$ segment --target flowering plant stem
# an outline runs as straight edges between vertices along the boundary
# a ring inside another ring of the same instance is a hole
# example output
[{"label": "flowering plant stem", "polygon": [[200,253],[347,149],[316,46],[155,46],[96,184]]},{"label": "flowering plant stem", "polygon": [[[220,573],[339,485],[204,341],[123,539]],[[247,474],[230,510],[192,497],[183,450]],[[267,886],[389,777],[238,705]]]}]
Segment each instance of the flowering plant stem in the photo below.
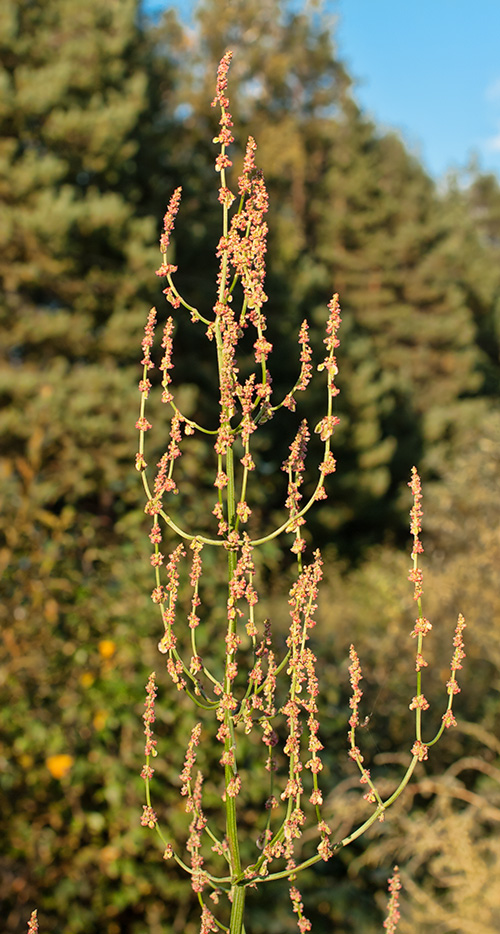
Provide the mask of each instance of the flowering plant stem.
[{"label": "flowering plant stem", "polygon": [[[216,169],[220,176],[219,199],[222,206],[222,234],[217,249],[219,268],[215,303],[211,312],[198,310],[181,296],[173,279],[176,269],[166,258],[182,189],[175,190],[165,215],[160,246],[162,261],[157,273],[168,281],[164,292],[173,309],[186,308],[194,324],[203,325],[217,355],[219,426],[206,429],[180,411],[171,384],[174,322],[170,316],[164,326],[160,364],[162,400],[170,410],[169,442],[151,486],[147,473],[144,438],[152,426],[146,417],[157,311],[150,309],[142,344],[143,350],[137,467],[141,474],[147,500],[145,511],[152,519],[150,535],[155,582],[151,600],[159,606],[164,629],[158,646],[174,686],[187,694],[202,713],[215,715],[223,776],[224,835],[211,826],[203,811],[203,773],[194,774],[196,752],[205,728],[201,721],[193,727],[180,777],[181,791],[191,818],[185,856],[180,854],[180,842],[170,843],[160,826],[151,798],[152,763],[157,753],[152,727],[155,717],[156,680],[153,673],[148,682],[144,718],[146,741],[143,771],[147,795],[141,824],[157,831],[167,859],[173,858],[189,875],[201,908],[201,934],[217,931],[244,932],[245,890],[283,878],[290,879],[290,897],[300,933],[311,930],[295,880],[298,873],[353,842],[378,820],[403,791],[416,768],[445,729],[455,723],[451,703],[459,689],[455,677],[464,656],[462,634],[465,624],[461,616],[456,630],[446,710],[436,737],[426,744],[422,738],[422,714],[429,706],[422,692],[423,640],[432,626],[422,613],[422,572],[419,567],[421,507],[420,480],[414,467],[410,484],[414,498],[411,519],[413,568],[410,573],[419,614],[415,624],[417,693],[409,707],[416,710],[415,740],[406,770],[392,794],[383,801],[356,744],[362,677],[357,651],[351,646],[349,671],[352,690],[347,753],[357,767],[371,813],[353,832],[336,842],[322,813],[323,797],[318,778],[322,768],[317,699],[319,692],[315,657],[309,645],[322,571],[321,552],[314,550],[310,563],[304,563],[306,516],[315,502],[326,498],[325,480],[337,467],[329,445],[339,420],[335,414],[338,332],[341,320],[337,294],[330,301],[324,341],[326,353],[317,369],[326,375],[326,412],[313,429],[323,443],[323,457],[312,493],[304,497],[305,459],[311,432],[306,420],[300,421],[282,469],[287,479],[286,516],[276,527],[252,538],[246,529],[253,512],[247,502],[250,482],[257,469],[252,450],[253,434],[280,409],[296,410],[297,395],[306,389],[313,374],[307,320],[302,323],[298,337],[300,370],[294,386],[279,403],[274,402],[268,360],[273,348],[266,336],[264,276],[265,272],[267,194],[263,178],[255,163],[256,142],[249,138],[238,186],[238,209],[230,213],[236,197],[226,185],[232,122],[226,91],[231,52],[220,62],[214,105],[220,108]],[[217,532],[189,531],[165,509],[181,493],[176,478],[183,436],[197,433],[214,439],[216,501],[212,513],[218,523]],[[291,550],[296,560],[296,577],[289,593],[290,630],[280,659],[273,645],[271,622],[259,618],[255,558],[256,549],[283,534],[292,536]],[[263,748],[267,797],[254,861],[242,866],[238,818],[240,796],[245,794],[239,769],[237,730],[258,736]],[[223,639],[211,639],[208,653],[223,644],[223,677],[200,654],[197,635],[202,619],[203,549],[212,547],[227,561],[226,625]],[[191,607],[184,630],[177,615],[180,581],[179,569],[189,550],[192,554],[190,566]],[[314,855],[302,860],[298,848],[307,818],[316,822],[318,841]],[[253,329],[255,370],[245,377],[239,362],[240,343]],[[229,899],[229,928],[217,919],[206,900],[206,891],[216,906],[222,893]],[[161,549],[163,534],[160,519],[179,542],[167,557]],[[205,866],[207,843],[224,870],[212,873]],[[246,671],[242,662],[244,649],[254,658]],[[285,776],[280,781],[276,773],[285,763]],[[287,740],[279,745],[284,722]]]}]

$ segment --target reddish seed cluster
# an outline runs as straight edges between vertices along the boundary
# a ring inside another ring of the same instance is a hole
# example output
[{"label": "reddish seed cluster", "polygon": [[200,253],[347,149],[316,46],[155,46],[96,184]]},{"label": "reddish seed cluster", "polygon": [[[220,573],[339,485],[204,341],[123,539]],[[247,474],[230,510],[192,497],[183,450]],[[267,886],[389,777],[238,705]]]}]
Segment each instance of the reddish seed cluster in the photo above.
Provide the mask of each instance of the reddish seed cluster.
[{"label": "reddish seed cluster", "polygon": [[230,208],[235,199],[235,195],[225,186],[221,186],[219,190],[218,199],[221,204],[228,210]]},{"label": "reddish seed cluster", "polygon": [[408,484],[412,493],[414,502],[410,514],[411,521],[410,530],[414,538],[414,548],[412,555],[423,552],[423,547],[419,541],[419,537],[422,527],[421,521],[423,516],[423,511],[421,505],[422,494],[421,491],[421,482],[416,467],[412,467],[412,477]]},{"label": "reddish seed cluster", "polygon": [[247,195],[251,193],[252,185],[252,178],[257,170],[255,162],[255,154],[257,147],[257,145],[253,137],[250,136],[247,141],[242,173],[238,180],[238,190],[240,195]]},{"label": "reddish seed cluster", "polygon": [[417,568],[412,568],[408,575],[408,580],[414,584],[414,600],[417,601],[421,598],[423,591],[422,583],[423,579],[423,574],[421,569]]},{"label": "reddish seed cluster", "polygon": [[452,673],[462,668],[461,662],[465,657],[463,637],[463,631],[466,627],[464,617],[460,613],[458,620],[453,641],[454,649],[454,653],[452,658],[451,667]]},{"label": "reddish seed cluster", "polygon": [[306,420],[303,420],[299,428],[295,438],[289,448],[290,452],[289,456],[283,465],[283,470],[300,475],[300,483],[302,480],[302,475],[305,469],[305,457],[307,449],[307,445],[310,435]]},{"label": "reddish seed cluster", "polygon": [[[268,227],[264,219],[268,210],[268,196],[263,178],[258,174],[250,182],[250,194],[240,215],[234,215],[228,239],[228,255],[235,272],[240,275],[245,297],[248,303],[250,321],[265,330],[265,321],[260,310],[268,298],[263,287],[265,276],[265,256],[267,249],[267,239]],[[254,346],[256,359],[259,363],[262,356],[265,360],[273,347],[261,334],[258,341]]]},{"label": "reddish seed cluster", "polygon": [[[160,239],[160,252],[166,255],[170,241],[170,237],[174,226],[175,218],[179,209],[182,188],[178,187],[172,195],[165,214],[163,224],[164,229]],[[167,275],[168,273],[158,270],[158,275]],[[173,269],[176,267],[170,267]]]},{"label": "reddish seed cluster", "polygon": [[450,696],[449,707],[443,716],[443,723],[446,728],[456,725],[456,720],[452,712],[451,707],[453,697],[461,690],[456,679],[456,671],[462,669],[462,662],[465,656],[463,637],[463,631],[466,627],[464,617],[460,613],[455,631],[453,643],[454,647],[454,651],[451,663],[451,677],[446,685],[449,696]]},{"label": "reddish seed cluster", "polygon": [[154,365],[151,359],[151,349],[153,345],[157,313],[156,308],[152,307],[150,310],[145,328],[145,335],[142,341],[143,358],[140,363],[148,370],[154,368]]},{"label": "reddish seed cluster", "polygon": [[412,702],[409,706],[410,710],[428,710],[430,705],[428,701],[425,698],[423,694],[417,694],[416,697],[412,698]]},{"label": "reddish seed cluster", "polygon": [[447,728],[457,726],[457,722],[452,710],[451,709],[447,709],[442,718],[444,726]]},{"label": "reddish seed cluster", "polygon": [[[358,656],[355,648],[351,644],[349,656],[351,663],[349,667],[349,672],[352,694],[349,703],[352,712],[349,721],[348,739],[350,746],[348,753],[349,757],[356,763],[360,771],[360,784],[369,786],[368,790],[363,794],[363,798],[370,803],[381,803],[371,779],[370,770],[363,766],[364,758],[359,748],[356,744],[356,727],[360,725],[359,707],[363,694],[359,685],[362,678],[362,674]],[[381,811],[378,820],[383,821],[385,812]]]},{"label": "reddish seed cluster", "polygon": [[[253,559],[253,549],[248,536],[244,533],[240,556],[239,556],[234,573],[229,584],[229,591],[227,603],[227,619],[230,624],[243,616],[243,611],[239,606],[240,601],[245,600],[249,608],[254,607],[258,601],[258,596],[253,584],[253,579],[255,572],[255,567]],[[231,630],[226,638],[226,652],[230,656],[235,654],[240,643],[240,639]]]},{"label": "reddish seed cluster", "polygon": [[351,643],[349,655],[351,663],[349,667],[350,684],[352,691],[352,695],[349,702],[349,705],[352,711],[349,721],[350,731],[349,736],[352,737],[352,732],[359,723],[359,713],[358,709],[363,693],[358,685],[362,679],[362,674],[358,655],[353,645]]},{"label": "reddish seed cluster", "polygon": [[169,317],[166,322],[164,329],[161,347],[165,351],[159,368],[162,375],[162,385],[163,387],[162,402],[167,403],[172,401],[172,396],[168,389],[171,379],[169,372],[173,367],[172,358],[172,340],[174,325],[173,319]]},{"label": "reddish seed cluster", "polygon": [[383,925],[388,934],[395,934],[400,917],[399,904],[399,893],[401,889],[401,884],[399,872],[399,868],[396,864],[394,867],[394,874],[389,880],[389,892],[388,913]]},{"label": "reddish seed cluster", "polygon": [[[299,377],[292,391],[288,393],[283,400],[283,405],[292,412],[296,410],[295,392],[303,392],[308,386],[311,380],[312,372],[312,366],[311,362],[312,354],[311,345],[309,339],[309,325],[305,319],[301,324],[298,341],[300,348],[300,354],[299,358],[301,365]],[[323,365],[319,369],[324,369]]]},{"label": "reddish seed cluster", "polygon": [[228,530],[228,524],[224,517],[223,509],[221,503],[217,502],[212,510],[212,514],[217,518],[218,522],[218,527],[217,532],[218,536],[223,537],[225,536]]},{"label": "reddish seed cluster", "polygon": [[257,427],[253,419],[253,411],[256,401],[255,374],[251,374],[242,387],[238,387],[238,394],[242,415],[240,426],[241,441],[247,451],[247,453],[241,461],[244,467],[249,470],[253,470],[255,466],[248,452],[248,446],[251,436],[255,431]]},{"label": "reddish seed cluster", "polygon": [[319,468],[321,473],[325,476],[332,473],[336,471],[336,461],[331,452],[328,452],[325,460],[321,463]]},{"label": "reddish seed cluster", "polygon": [[241,790],[241,779],[239,775],[233,775],[227,784],[226,789],[226,793],[228,797],[236,797]]},{"label": "reddish seed cluster", "polygon": [[300,360],[301,364],[301,369],[296,389],[303,392],[307,387],[311,379],[312,373],[312,366],[310,362],[312,357],[312,352],[309,339],[308,326],[307,320],[303,320],[299,334],[298,341],[301,348]]},{"label": "reddish seed cluster", "polygon": [[184,669],[183,662],[179,659],[174,660],[171,656],[168,657],[166,665],[168,674],[175,685],[178,691],[183,691],[186,687],[186,681],[182,676]]},{"label": "reddish seed cluster", "polygon": [[[157,693],[155,681],[155,671],[149,677],[146,688],[146,692],[145,711],[143,715],[144,727],[144,731],[146,738],[145,749],[145,757],[156,756],[156,750],[157,742],[153,737],[152,725],[155,720],[155,700]],[[146,778],[150,778],[154,771],[146,764],[140,777]],[[146,769],[148,775],[144,774]]]},{"label": "reddish seed cluster", "polygon": [[[179,575],[178,566],[181,559],[185,554],[183,546],[179,545],[169,557],[166,569],[168,582],[166,587],[156,588],[162,598],[160,602],[162,607],[162,615],[165,631],[163,636],[159,643],[158,648],[162,654],[171,653],[175,647],[176,641],[173,631],[179,583]],[[179,691],[185,686],[185,682],[181,675],[183,665],[169,657],[167,664],[167,668]],[[164,605],[168,597],[168,606]]]},{"label": "reddish seed cluster", "polygon": [[292,886],[289,891],[293,909],[293,912],[298,915],[297,924],[300,934],[305,934],[312,929],[311,923],[303,914],[303,905],[300,892],[295,886]]},{"label": "reddish seed cluster", "polygon": [[332,832],[330,827],[326,823],[325,821],[321,820],[318,824],[317,829],[321,836],[321,840],[317,848],[317,852],[323,861],[328,861],[334,853],[329,838]]},{"label": "reddish seed cluster", "polygon": [[149,537],[152,544],[157,544],[161,543],[162,539],[161,529],[159,525],[158,521],[155,514],[154,522],[149,534]]},{"label": "reddish seed cluster", "polygon": [[[135,425],[136,429],[142,432],[145,432],[151,429],[152,427],[151,423],[142,415],[137,421]],[[140,457],[140,455],[137,456]]]},{"label": "reddish seed cluster", "polygon": [[238,501],[236,509],[236,513],[241,522],[244,524],[247,522],[252,512],[246,501]]},{"label": "reddish seed cluster", "polygon": [[335,351],[341,343],[338,337],[338,332],[341,322],[339,297],[336,292],[328,304],[329,316],[326,328],[326,336],[324,341],[328,354],[318,369],[326,369],[328,374],[328,380],[329,390],[332,397],[338,395],[340,390],[335,385],[335,377],[338,372],[337,359],[336,361]]},{"label": "reddish seed cluster", "polygon": [[157,817],[155,811],[149,806],[143,806],[143,813],[140,821],[142,826],[146,826],[153,830],[157,824]]},{"label": "reddish seed cluster", "polygon": [[325,416],[318,424],[315,429],[315,433],[319,434],[322,441],[327,441],[333,434],[336,427],[340,421],[338,417],[332,415],[328,416]]},{"label": "reddish seed cluster", "polygon": [[413,504],[410,514],[410,530],[413,537],[413,546],[411,554],[414,564],[408,575],[408,580],[414,584],[414,600],[417,601],[421,598],[423,591],[422,585],[423,575],[421,570],[417,565],[418,555],[423,553],[423,547],[419,537],[422,527],[421,523],[423,514],[421,503],[422,496],[421,491],[421,483],[420,478],[415,467],[412,467],[412,480],[408,483],[413,495]]},{"label": "reddish seed cluster", "polygon": [[424,695],[420,694],[421,695],[414,696],[409,706],[409,710],[418,709],[423,710],[427,710],[430,706]]},{"label": "reddish seed cluster", "polygon": [[192,794],[188,798],[186,804],[186,812],[193,812],[193,817],[189,827],[189,836],[186,845],[186,849],[191,855],[191,865],[192,869],[191,878],[191,884],[192,888],[195,893],[201,893],[206,885],[207,879],[206,874],[203,869],[204,861],[201,851],[202,835],[206,825],[206,819],[203,813],[201,804],[203,777],[201,772],[198,771]]},{"label": "reddish seed cluster", "polygon": [[190,791],[191,775],[193,767],[196,761],[196,749],[199,744],[201,733],[201,723],[197,723],[192,730],[185,757],[183,769],[180,774],[181,788],[181,795],[189,795]]},{"label": "reddish seed cluster", "polygon": [[157,604],[161,604],[165,599],[165,593],[164,588],[161,584],[153,589],[151,596],[153,603]]},{"label": "reddish seed cluster", "polygon": [[215,920],[214,916],[205,904],[202,908],[201,921],[200,934],[211,934],[211,932],[219,932],[219,927]]},{"label": "reddish seed cluster", "polygon": [[411,637],[416,637],[419,635],[426,636],[432,629],[432,625],[429,620],[424,617],[419,617],[415,622],[415,626],[411,633]]},{"label": "reddish seed cluster", "polygon": [[135,466],[136,470],[140,472],[146,469],[147,463],[142,453],[138,452],[135,457]]},{"label": "reddish seed cluster", "polygon": [[305,457],[310,436],[307,422],[303,420],[289,449],[291,453],[282,466],[283,471],[288,472],[289,480],[285,505],[289,512],[290,522],[286,531],[295,531],[297,536],[291,550],[295,553],[301,553],[305,548],[305,542],[300,533],[300,528],[305,522],[305,518],[296,516],[300,510],[300,503],[302,496],[300,490],[303,480],[303,476],[305,469]]},{"label": "reddish seed cluster", "polygon": [[199,588],[199,583],[202,571],[202,567],[201,552],[204,544],[196,538],[190,543],[190,548],[193,552],[192,564],[190,574],[190,582],[193,589],[193,593],[191,603],[191,611],[188,618],[189,625],[191,629],[195,629],[199,624],[200,620],[197,614],[197,609],[200,605]]},{"label": "reddish seed cluster", "polygon": [[411,751],[412,755],[416,757],[419,761],[423,761],[428,759],[428,747],[420,740],[416,740],[412,747]]},{"label": "reddish seed cluster", "polygon": [[166,299],[171,305],[174,309],[178,309],[181,304],[181,300],[179,296],[174,292],[171,286],[167,286],[163,291],[166,297]]},{"label": "reddish seed cluster", "polygon": [[232,51],[228,50],[222,58],[219,64],[217,72],[216,94],[211,104],[212,107],[219,105],[221,109],[225,109],[229,107],[229,101],[225,95],[227,88],[227,76],[231,60],[233,55]]},{"label": "reddish seed cluster", "polygon": [[[251,377],[241,388],[237,380],[238,368],[235,358],[237,343],[250,322],[257,328],[257,337],[254,343],[255,360],[264,367],[272,347],[263,334],[267,325],[261,307],[268,298],[263,290],[267,229],[264,219],[268,206],[267,194],[263,180],[259,175],[254,175],[253,155],[256,144],[251,139],[247,148],[244,172],[240,180],[240,188],[248,192],[243,208],[232,217],[228,234],[219,241],[217,253],[220,263],[218,278],[218,297],[214,307],[214,312],[219,324],[222,343],[221,351],[220,394],[220,423],[215,448],[218,454],[224,455],[235,439],[230,424],[239,400],[243,414],[243,421],[240,429],[242,441],[245,446],[255,427],[251,414],[254,404],[254,394],[261,402],[268,401],[272,384],[268,373],[262,384],[255,386],[255,377]],[[236,318],[227,284],[227,267],[232,267],[235,275],[241,282],[245,300],[245,310],[240,317]],[[209,337],[213,337],[213,324],[207,331]]]},{"label": "reddish seed cluster", "polygon": [[170,449],[165,453],[157,464],[158,470],[154,483],[155,501],[155,512],[158,513],[161,508],[161,501],[160,497],[166,492],[177,493],[177,487],[170,474],[174,459],[180,455],[179,449],[174,450],[174,456],[172,457]]},{"label": "reddish seed cluster", "polygon": [[[287,645],[290,651],[288,670],[291,679],[288,699],[281,711],[287,717],[288,737],[283,751],[289,757],[289,777],[281,796],[282,800],[294,799],[298,801],[303,791],[302,779],[301,742],[302,731],[301,710],[308,714],[307,724],[309,736],[308,751],[310,755],[305,765],[313,775],[314,786],[310,798],[311,803],[319,806],[322,802],[322,794],[317,785],[317,776],[323,767],[319,753],[324,748],[318,737],[319,725],[316,717],[319,688],[315,669],[316,657],[307,644],[309,631],[315,624],[314,616],[319,583],[322,576],[322,560],[317,550],[312,564],[304,568],[290,591],[289,601],[291,622]],[[285,838],[288,842],[283,855],[291,859],[293,852],[293,839],[301,833],[300,809],[295,808],[289,819],[288,834],[285,826]],[[272,736],[269,728],[267,736]]]},{"label": "reddish seed cluster", "polygon": [[38,934],[39,928],[37,916],[37,910],[34,910],[31,914],[30,919],[28,922],[28,934]]},{"label": "reddish seed cluster", "polygon": [[[411,555],[414,563],[408,574],[408,579],[414,586],[413,599],[417,602],[421,614],[421,598],[423,593],[423,572],[418,566],[418,556],[423,553],[423,547],[420,538],[421,527],[423,512],[421,504],[422,496],[420,478],[415,467],[413,467],[411,479],[408,484],[413,494],[413,504],[410,514],[410,530],[413,537],[413,543]],[[423,638],[431,631],[432,625],[424,616],[420,615],[416,620],[414,628],[411,633],[412,637],[417,638],[417,647],[415,663],[415,669],[417,673],[428,664],[422,653]]]},{"label": "reddish seed cluster", "polygon": [[[250,138],[247,147],[243,173],[239,181],[240,192],[247,194],[242,210],[232,216],[228,234],[220,239],[217,252],[220,262],[218,278],[218,298],[213,309],[219,322],[222,341],[220,395],[220,425],[215,448],[218,454],[224,454],[234,441],[230,424],[238,398],[243,410],[242,440],[245,445],[255,428],[251,415],[254,390],[261,400],[269,398],[270,382],[269,376],[260,386],[254,386],[255,377],[251,378],[242,390],[237,381],[238,369],[235,358],[236,347],[244,328],[251,322],[256,328],[258,333],[254,346],[256,360],[264,366],[272,346],[264,337],[265,321],[261,308],[267,297],[263,290],[267,229],[264,219],[268,207],[267,196],[263,180],[256,172],[254,162],[255,142]],[[236,319],[231,303],[232,299],[226,284],[228,264],[242,283],[246,309],[240,318]],[[222,71],[222,94],[225,86],[226,63]],[[221,196],[224,203],[229,199],[225,188]],[[213,338],[212,324],[207,333]],[[224,138],[223,146],[233,139]],[[225,164],[227,157],[221,154]]]}]

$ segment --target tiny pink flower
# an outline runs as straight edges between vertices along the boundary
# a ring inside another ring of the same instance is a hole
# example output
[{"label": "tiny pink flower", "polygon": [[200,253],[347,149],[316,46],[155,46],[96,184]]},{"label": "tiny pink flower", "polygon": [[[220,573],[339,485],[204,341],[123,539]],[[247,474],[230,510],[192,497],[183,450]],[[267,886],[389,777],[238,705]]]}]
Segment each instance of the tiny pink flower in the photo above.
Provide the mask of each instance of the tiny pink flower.
[{"label": "tiny pink flower", "polygon": [[325,441],[333,435],[336,426],[340,423],[340,419],[335,416],[325,416],[314,429],[315,433],[320,435],[321,440]]},{"label": "tiny pink flower", "polygon": [[163,586],[160,585],[153,590],[151,594],[151,598],[154,603],[159,604],[165,600],[165,595]]},{"label": "tiny pink flower", "polygon": [[397,925],[400,918],[399,905],[399,892],[401,889],[401,885],[398,865],[394,866],[394,875],[389,880],[389,891],[388,912],[386,920],[384,922],[383,926],[388,934],[395,934]]},{"label": "tiny pink flower", "polygon": [[425,710],[429,708],[429,704],[423,694],[413,697],[412,701],[409,706],[409,710],[418,709]]},{"label": "tiny pink flower", "polygon": [[166,277],[176,272],[177,272],[178,267],[172,264],[162,263],[160,267],[154,273],[159,277]]},{"label": "tiny pink flower", "polygon": [[424,667],[428,667],[428,663],[425,659],[421,653],[417,653],[416,658],[416,662],[415,669],[417,672],[421,670],[420,669]]},{"label": "tiny pink flower", "polygon": [[237,514],[240,519],[242,523],[246,523],[251,514],[252,510],[249,508],[248,504],[244,501],[240,501],[237,505],[236,510]]},{"label": "tiny pink flower", "polygon": [[150,829],[154,829],[154,828],[157,823],[157,817],[153,809],[147,806],[143,806],[143,813],[141,817],[141,825],[149,827]]},{"label": "tiny pink flower", "polygon": [[137,430],[145,432],[151,429],[152,427],[151,423],[142,415],[137,421],[135,426]]},{"label": "tiny pink flower", "polygon": [[419,740],[417,740],[414,744],[411,750],[412,755],[416,757],[419,761],[423,761],[428,759],[428,747],[424,743]]},{"label": "tiny pink flower", "polygon": [[228,479],[227,474],[222,471],[219,471],[214,482],[214,486],[222,490],[226,485],[227,487]]},{"label": "tiny pink flower", "polygon": [[202,910],[201,921],[200,934],[211,934],[211,932],[219,932],[219,927],[217,924],[213,915],[207,907],[203,904]]},{"label": "tiny pink flower", "polygon": [[241,779],[238,774],[230,779],[227,788],[227,795],[230,797],[236,797],[239,793],[241,789]]},{"label": "tiny pink flower", "polygon": [[163,254],[166,254],[170,240],[170,236],[174,226],[175,217],[179,208],[182,188],[178,187],[174,192],[170,200],[164,219],[164,230],[160,239],[160,249]]}]

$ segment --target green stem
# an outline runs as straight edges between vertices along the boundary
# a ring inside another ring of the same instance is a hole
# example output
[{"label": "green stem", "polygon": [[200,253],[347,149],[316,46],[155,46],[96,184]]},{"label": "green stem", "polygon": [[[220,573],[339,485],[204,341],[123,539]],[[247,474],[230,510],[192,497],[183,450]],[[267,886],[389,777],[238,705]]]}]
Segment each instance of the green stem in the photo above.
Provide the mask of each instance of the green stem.
[{"label": "green stem", "polygon": [[244,930],[243,924],[244,916],[246,889],[244,885],[233,885],[231,891],[232,903],[229,928],[230,934],[241,934]]},{"label": "green stem", "polygon": [[[234,469],[234,457],[233,448],[229,446],[226,453],[226,474],[228,478],[227,489],[227,502],[228,514],[227,519],[230,532],[235,528],[236,512],[235,482]],[[230,570],[230,574],[229,581],[232,577],[234,572],[234,567],[231,567],[231,561],[229,562]],[[236,561],[233,562],[235,567]],[[231,556],[231,552],[228,554]]]},{"label": "green stem", "polygon": [[[235,796],[228,794],[228,787],[237,770],[236,754],[233,766],[225,764],[225,778],[226,794],[225,798],[226,820],[226,833],[230,855],[232,881],[242,875],[242,869],[239,845]],[[242,934],[246,891],[244,886],[237,885],[233,882],[231,888],[231,911],[229,931],[233,934]],[[228,481],[226,492],[228,528],[230,532],[235,528],[236,508],[234,468],[234,457],[232,447],[228,446],[225,456]],[[230,752],[235,742],[231,710],[225,710],[226,735],[224,744],[226,753]],[[237,556],[234,551],[228,550],[228,591],[236,570]],[[216,335],[219,370],[219,380],[222,376],[222,345],[219,326],[217,321]],[[224,688],[226,694],[230,694],[231,684],[227,671],[230,660],[229,653],[226,657],[226,672]],[[236,633],[236,623],[234,619],[228,622],[228,635]],[[221,293],[225,280],[225,268],[221,280]]]}]

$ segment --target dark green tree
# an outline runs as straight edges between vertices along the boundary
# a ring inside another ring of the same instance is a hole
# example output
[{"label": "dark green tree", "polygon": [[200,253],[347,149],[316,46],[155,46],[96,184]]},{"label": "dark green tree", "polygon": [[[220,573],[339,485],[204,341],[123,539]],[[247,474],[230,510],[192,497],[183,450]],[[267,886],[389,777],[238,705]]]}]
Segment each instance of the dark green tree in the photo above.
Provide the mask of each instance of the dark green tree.
[{"label": "dark green tree", "polygon": [[131,384],[114,364],[130,361],[147,294],[146,283],[154,256],[155,227],[144,194],[141,170],[146,139],[139,132],[148,108],[148,73],[141,59],[136,0],[78,6],[68,0],[49,0],[47,4],[3,3],[1,152],[0,175],[2,214],[0,275],[3,367],[1,389],[6,415],[0,428],[10,433],[9,452],[24,456],[35,425],[40,435],[37,477],[45,503],[99,496],[105,500],[117,480],[115,460],[129,458],[125,440],[118,429]]},{"label": "dark green tree", "polygon": [[[137,768],[143,684],[148,666],[142,636],[147,626],[147,572],[141,580],[141,542],[130,527],[140,525],[140,514],[130,515],[140,496],[133,465],[140,335],[154,285],[156,223],[152,213],[155,147],[169,120],[165,111],[161,126],[153,123],[159,92],[171,82],[167,47],[163,49],[162,88],[158,87],[136,0],[19,2],[8,0],[1,5],[0,54],[1,111],[0,116],[0,409],[0,528],[2,664],[0,803],[4,833],[0,861],[2,930],[24,932],[31,909],[38,906],[41,928],[91,932],[154,931],[159,912],[157,894],[144,904],[156,873],[162,890],[162,869],[136,869],[148,860],[139,823]],[[172,17],[170,34],[174,48],[181,32]]]},{"label": "dark green tree", "polygon": [[454,265],[455,278],[467,295],[467,301],[473,315],[476,329],[475,339],[481,354],[481,370],[483,377],[482,395],[497,397],[500,387],[500,186],[497,177],[491,174],[482,174],[474,168],[463,177],[451,179],[445,201],[446,207],[450,212],[454,229],[453,247],[450,258]]}]

